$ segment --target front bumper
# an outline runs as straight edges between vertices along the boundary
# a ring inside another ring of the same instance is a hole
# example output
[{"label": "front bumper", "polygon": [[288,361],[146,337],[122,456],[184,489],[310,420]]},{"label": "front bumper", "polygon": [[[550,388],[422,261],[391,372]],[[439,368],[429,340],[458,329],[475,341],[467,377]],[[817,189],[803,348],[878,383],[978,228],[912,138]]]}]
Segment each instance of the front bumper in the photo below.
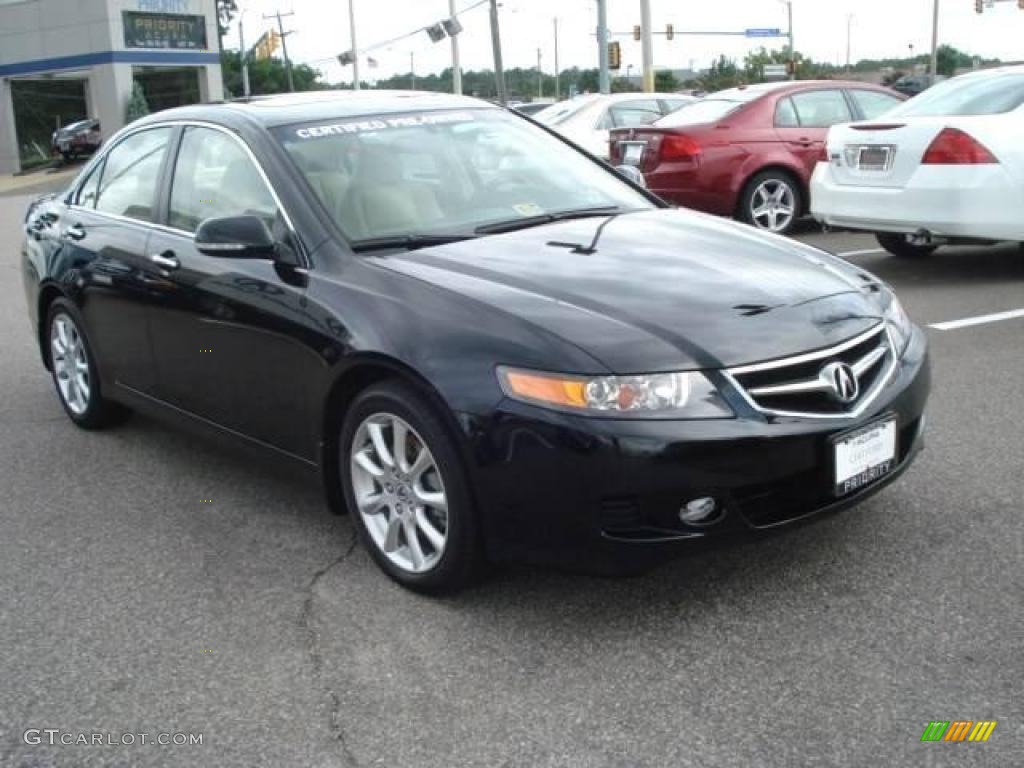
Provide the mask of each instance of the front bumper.
[{"label": "front bumper", "polygon": [[[922,446],[923,416],[930,385],[925,335],[917,328],[897,370],[869,409],[855,420],[768,419],[752,410],[729,420],[687,421],[634,421],[581,418],[506,400],[491,418],[468,420],[473,478],[489,556],[498,561],[531,562],[612,572],[658,562],[689,546],[748,536],[781,528],[856,504],[891,482],[908,467]],[[897,466],[891,473],[849,496],[833,497],[831,437],[889,414],[896,414],[898,431]],[[707,495],[716,499],[720,513],[709,525],[688,525],[679,521],[678,511],[687,501]]]},{"label": "front bumper", "polygon": [[923,166],[916,171],[905,187],[883,187],[836,183],[830,164],[817,163],[811,184],[811,210],[814,218],[831,226],[869,231],[913,234],[923,229],[938,237],[972,239],[1024,241],[1024,221],[1018,213],[1024,206],[1024,188],[1014,183],[1001,165],[955,166]]}]

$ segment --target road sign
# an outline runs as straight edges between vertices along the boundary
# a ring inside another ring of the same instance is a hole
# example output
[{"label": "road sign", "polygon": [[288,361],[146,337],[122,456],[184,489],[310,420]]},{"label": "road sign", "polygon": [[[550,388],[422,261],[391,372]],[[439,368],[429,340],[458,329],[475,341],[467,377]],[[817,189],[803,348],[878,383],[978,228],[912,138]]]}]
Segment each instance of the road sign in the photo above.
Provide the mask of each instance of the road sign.
[{"label": "road sign", "polygon": [[753,28],[745,30],[745,36],[749,38],[770,37],[778,37],[782,36],[781,30],[777,28]]},{"label": "road sign", "polygon": [[787,75],[787,68],[785,64],[766,64],[763,68],[763,74],[765,78],[785,78]]}]

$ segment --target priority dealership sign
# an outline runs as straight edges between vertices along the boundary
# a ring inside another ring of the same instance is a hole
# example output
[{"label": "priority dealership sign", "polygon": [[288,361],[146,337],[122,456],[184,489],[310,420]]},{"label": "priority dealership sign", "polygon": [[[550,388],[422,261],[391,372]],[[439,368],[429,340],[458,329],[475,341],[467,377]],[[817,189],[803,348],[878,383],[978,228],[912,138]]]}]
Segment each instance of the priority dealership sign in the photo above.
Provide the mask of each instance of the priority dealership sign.
[{"label": "priority dealership sign", "polygon": [[123,15],[124,37],[125,46],[129,48],[207,49],[207,40],[205,18],[200,15],[190,15],[125,11]]}]

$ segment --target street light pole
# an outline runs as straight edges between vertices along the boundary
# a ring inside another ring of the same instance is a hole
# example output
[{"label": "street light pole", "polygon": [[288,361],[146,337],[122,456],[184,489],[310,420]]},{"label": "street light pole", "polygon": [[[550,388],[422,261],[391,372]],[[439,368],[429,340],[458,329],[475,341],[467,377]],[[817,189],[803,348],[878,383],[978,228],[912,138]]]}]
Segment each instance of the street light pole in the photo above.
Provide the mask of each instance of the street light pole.
[{"label": "street light pole", "polygon": [[537,49],[537,68],[538,90],[538,99],[543,98],[543,81],[542,58],[542,51],[539,46]]},{"label": "street light pole", "polygon": [[247,53],[244,40],[243,26],[244,14],[244,9],[239,16],[239,35],[240,61],[243,91],[243,95],[245,99],[249,99],[251,94],[247,57]]},{"label": "street light pole", "polygon": [[560,87],[560,81],[558,49],[558,20],[556,16],[553,20],[554,38],[554,72],[555,76],[554,91],[554,96],[556,103],[559,99]]},{"label": "street light pole", "polygon": [[351,37],[351,49],[353,57],[353,90],[360,90],[359,64],[354,7],[355,0],[349,0],[348,6],[349,14]]},{"label": "street light pole", "polygon": [[938,37],[939,12],[940,6],[940,0],[934,0],[933,20],[932,41],[930,68],[930,72],[933,79],[937,76],[937,59]]},{"label": "street light pole", "polygon": [[498,11],[497,0],[490,0],[490,21],[496,83],[497,96],[500,104],[507,105],[507,98],[502,58]]},{"label": "street light pole", "polygon": [[851,70],[851,35],[852,21],[854,17],[854,14],[847,14],[847,34],[846,57],[846,71],[848,75]]},{"label": "street light pole", "polygon": [[[454,35],[450,35],[452,56],[453,82],[453,92],[458,95],[463,94],[462,85],[462,75],[460,62],[458,34]],[[454,20],[457,18],[455,4],[455,0],[449,0],[450,18]]]},{"label": "street light pole", "polygon": [[607,0],[597,0],[598,19],[597,34],[597,39],[599,50],[599,89],[601,93],[606,94],[610,93],[609,54],[608,47],[607,10]]},{"label": "street light pole", "polygon": [[641,0],[641,32],[643,76],[643,90],[649,93],[654,91],[654,84],[653,47],[651,21],[650,0]]}]

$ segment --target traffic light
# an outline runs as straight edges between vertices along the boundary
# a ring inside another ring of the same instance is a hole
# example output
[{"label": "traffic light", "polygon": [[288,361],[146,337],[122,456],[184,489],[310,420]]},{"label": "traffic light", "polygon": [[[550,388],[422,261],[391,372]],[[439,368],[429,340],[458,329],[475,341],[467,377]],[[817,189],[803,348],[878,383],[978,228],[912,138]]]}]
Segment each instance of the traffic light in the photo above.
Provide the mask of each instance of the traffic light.
[{"label": "traffic light", "polygon": [[608,44],[608,52],[609,68],[612,70],[619,70],[621,67],[621,47],[619,41],[613,41]]},{"label": "traffic light", "polygon": [[[673,24],[667,24],[666,29],[666,39],[671,41],[674,37],[674,29]],[[1024,2],[1024,0],[1020,1]]]},{"label": "traffic light", "polygon": [[1024,0],[1018,0],[1018,5],[1019,9],[1024,10]]},{"label": "traffic light", "polygon": [[976,13],[980,14],[983,13],[983,0],[975,0],[975,7]]},{"label": "traffic light", "polygon": [[634,25],[633,30],[633,38],[636,42],[641,40],[641,25]]},{"label": "traffic light", "polygon": [[281,36],[279,32],[273,29],[269,31],[268,48],[269,55],[273,55],[280,47],[281,41]]}]

